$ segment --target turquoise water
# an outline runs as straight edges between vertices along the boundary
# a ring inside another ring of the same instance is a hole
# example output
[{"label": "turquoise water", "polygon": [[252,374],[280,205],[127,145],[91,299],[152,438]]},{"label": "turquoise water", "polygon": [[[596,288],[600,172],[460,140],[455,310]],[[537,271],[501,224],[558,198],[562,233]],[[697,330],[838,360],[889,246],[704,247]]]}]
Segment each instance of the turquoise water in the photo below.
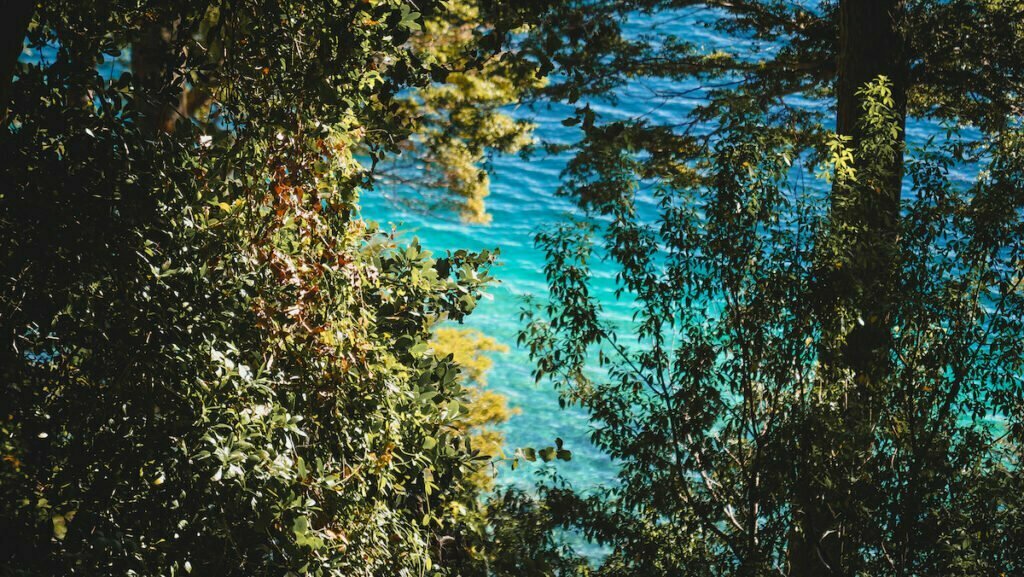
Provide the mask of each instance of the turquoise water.
[{"label": "turquoise water", "polygon": [[[612,481],[615,471],[613,464],[588,443],[589,422],[581,410],[559,409],[557,393],[546,383],[535,384],[527,352],[515,345],[520,324],[519,315],[525,294],[543,298],[547,291],[543,272],[544,254],[533,245],[534,232],[557,223],[573,210],[570,202],[555,195],[566,158],[538,155],[527,160],[511,155],[494,157],[487,208],[494,220],[487,225],[461,223],[456,215],[415,209],[393,199],[403,198],[403,190],[384,187],[363,194],[361,201],[364,218],[396,226],[407,240],[417,236],[425,247],[437,253],[462,248],[476,250],[500,248],[501,255],[492,275],[500,279],[466,322],[466,326],[479,329],[509,347],[509,352],[493,354],[494,365],[488,376],[489,388],[508,397],[511,406],[520,410],[503,428],[508,454],[522,446],[544,447],[553,443],[559,436],[573,453],[572,461],[548,465],[526,463],[514,473],[508,466],[500,467],[499,483],[529,486],[534,472],[542,466],[554,466],[576,485],[584,486]],[[566,141],[575,137],[575,130],[561,126],[560,121],[570,115],[572,109],[562,106],[532,110],[515,110],[514,115],[531,118],[538,126],[536,134],[541,139]],[[633,313],[628,306],[614,303],[614,269],[596,262],[594,274],[609,316],[625,324]],[[641,108],[643,104],[622,102],[618,111],[630,114]]]},{"label": "turquoise water", "polygon": [[[534,384],[527,352],[515,346],[523,295],[532,295],[543,298],[546,293],[542,252],[533,246],[533,236],[537,230],[559,222],[572,207],[569,202],[554,196],[565,159],[539,156],[526,161],[514,155],[494,158],[487,208],[494,220],[488,225],[463,224],[456,215],[420,211],[389,199],[402,197],[402,190],[385,189],[366,192],[362,198],[363,217],[399,227],[407,241],[415,236],[429,249],[436,253],[463,248],[474,250],[500,248],[499,266],[492,273],[501,282],[489,291],[490,298],[482,300],[465,325],[478,329],[509,347],[509,352],[493,354],[494,365],[488,376],[489,388],[506,396],[511,406],[520,410],[504,427],[508,455],[517,447],[551,445],[556,437],[562,438],[573,453],[573,460],[554,465],[576,484],[588,485],[610,481],[614,475],[614,466],[588,443],[588,418],[578,410],[560,410],[555,392],[546,383]],[[567,130],[558,123],[569,114],[564,110],[520,111],[538,122],[538,135],[544,138],[561,137]],[[614,305],[612,293],[614,271],[598,265],[595,272],[605,277],[600,284],[606,293],[602,300],[612,305],[608,311],[625,321],[631,314],[627,307]],[[531,474],[542,465],[526,463],[514,473],[506,466],[499,472],[499,484],[531,485]]]},{"label": "turquoise water", "polygon": [[[493,273],[502,282],[490,291],[492,298],[481,302],[466,325],[483,331],[511,348],[509,353],[495,355],[489,382],[492,389],[507,396],[512,406],[521,410],[504,426],[509,454],[516,447],[549,445],[559,436],[573,453],[572,462],[549,465],[529,464],[514,472],[505,467],[499,474],[499,484],[528,487],[539,467],[553,466],[579,489],[614,480],[615,465],[588,443],[590,426],[585,415],[577,409],[559,409],[556,392],[547,383],[534,384],[526,351],[516,347],[516,336],[521,324],[518,317],[524,294],[544,298],[547,288],[543,275],[543,254],[532,245],[535,232],[559,222],[573,209],[569,202],[555,196],[566,157],[537,155],[527,160],[512,155],[494,158],[491,193],[486,202],[494,221],[488,225],[462,224],[455,215],[413,210],[389,199],[403,197],[403,190],[386,187],[363,195],[363,217],[399,227],[409,239],[416,235],[426,247],[437,252],[465,248],[475,250],[501,248],[500,266]],[[637,79],[617,93],[617,102],[592,102],[590,106],[606,120],[643,116],[653,123],[678,124],[702,99],[698,86],[653,79]],[[711,50],[729,42],[704,25],[713,15],[707,11],[692,10],[678,13],[638,17],[627,26],[634,33],[674,34]],[[534,109],[513,109],[513,115],[536,122],[538,139],[570,143],[579,133],[559,123],[573,112],[569,106],[545,106]],[[594,262],[594,280],[609,320],[628,325],[632,312],[629,304],[614,301],[614,268]],[[932,122],[918,121],[907,124],[908,144],[921,144],[931,135],[944,134],[944,128]],[[696,89],[687,99],[661,100],[657,93],[665,90]],[[656,214],[653,201],[640,197],[640,217],[651,218]],[[754,58],[771,56],[772,45],[747,46]],[[821,103],[794,99],[791,104],[813,107]]]},{"label": "turquoise water", "polygon": [[[436,252],[461,248],[476,250],[500,248],[500,265],[493,273],[501,282],[489,292],[492,298],[482,301],[465,325],[483,331],[509,347],[509,353],[494,354],[494,365],[488,377],[490,388],[508,397],[511,406],[520,410],[504,427],[508,455],[517,447],[551,445],[558,436],[573,453],[572,461],[551,464],[525,463],[516,472],[502,466],[497,481],[502,485],[531,486],[534,474],[542,467],[554,467],[578,489],[614,481],[615,465],[589,443],[590,426],[586,415],[576,408],[559,409],[557,393],[546,383],[535,384],[527,351],[515,346],[523,297],[528,294],[543,299],[547,291],[543,272],[544,256],[532,243],[535,232],[560,222],[572,209],[570,202],[555,195],[567,157],[537,154],[528,159],[510,155],[494,158],[487,208],[494,220],[488,225],[463,224],[454,215],[413,209],[391,199],[403,197],[402,190],[385,187],[365,193],[362,198],[363,217],[400,228],[407,238],[418,237],[425,247]],[[654,79],[640,79],[617,93],[617,102],[590,102],[593,109],[605,120],[643,116],[653,123],[679,123],[701,101],[699,89],[688,99],[661,100],[656,95],[661,90],[693,87]],[[702,25],[711,15],[705,11],[692,11],[688,13],[638,18],[629,25],[637,34],[643,31],[679,35],[711,49],[726,43]],[[561,126],[561,121],[572,114],[571,106],[549,105],[511,110],[513,115],[537,123],[536,137],[544,141],[571,142],[578,136],[577,129]],[[597,261],[593,269],[596,292],[600,297],[608,320],[623,325],[629,324],[633,312],[629,304],[614,301],[614,268]],[[640,215],[653,217],[656,207],[650,199],[640,198]]]}]

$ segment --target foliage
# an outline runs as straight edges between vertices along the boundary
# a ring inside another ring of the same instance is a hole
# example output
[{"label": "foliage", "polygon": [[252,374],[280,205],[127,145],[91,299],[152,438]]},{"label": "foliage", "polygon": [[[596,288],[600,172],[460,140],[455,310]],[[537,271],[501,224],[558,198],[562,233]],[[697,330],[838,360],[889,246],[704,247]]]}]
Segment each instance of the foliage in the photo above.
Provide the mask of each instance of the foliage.
[{"label": "foliage", "polygon": [[[492,391],[486,390],[486,374],[493,362],[485,353],[508,351],[507,347],[476,330],[441,327],[435,331],[431,344],[436,358],[450,358],[460,369],[458,380],[465,388],[465,410],[456,425],[457,430],[468,438],[471,445],[481,459],[493,462],[504,457],[503,451],[504,435],[493,427],[504,424],[515,411],[510,410],[505,397]],[[466,577],[479,571],[486,571],[484,552],[490,538],[488,533],[491,522],[488,509],[480,499],[481,494],[493,490],[497,467],[480,467],[467,479],[464,499],[451,501],[451,526],[446,532],[450,537],[442,546],[441,555],[456,574]]]},{"label": "foliage", "polygon": [[[435,331],[431,344],[436,354],[442,358],[452,354],[452,360],[459,366],[461,379],[467,384],[468,412],[461,421],[461,427],[464,432],[471,433],[472,446],[482,454],[494,458],[503,457],[504,436],[493,427],[506,422],[510,416],[519,411],[508,408],[506,397],[493,391],[487,390],[486,374],[494,364],[487,352],[508,352],[508,347],[474,329],[458,329],[444,326]],[[478,486],[489,490],[493,484],[493,473],[482,469],[476,476]]]},{"label": "foliage", "polygon": [[[442,553],[447,561],[461,577],[549,574],[556,570],[564,572],[585,570],[587,563],[568,554],[570,550],[551,533],[560,523],[548,511],[548,505],[508,488],[493,492],[497,466],[478,470],[469,480],[470,489],[464,500],[452,501],[453,513],[450,517],[459,524],[447,532],[454,537]],[[464,434],[468,433],[475,450],[492,460],[510,461],[514,469],[521,458],[533,461],[539,456],[546,461],[571,459],[571,453],[563,448],[559,439],[555,446],[539,450],[529,447],[519,448],[510,460],[504,453],[504,436],[494,427],[503,423],[517,410],[509,410],[505,396],[486,390],[486,374],[493,364],[485,352],[506,352],[508,347],[476,330],[444,327],[436,330],[431,344],[438,358],[450,355],[460,368],[460,378],[468,388],[467,411],[458,425]],[[480,490],[490,493],[486,501],[480,499]]]},{"label": "foliage", "polygon": [[512,489],[506,489],[488,498],[486,510],[488,532],[476,547],[474,560],[460,569],[463,577],[501,577],[570,575],[581,577],[591,575],[591,569],[587,560],[567,544],[561,529],[567,513],[563,506],[573,506],[572,501],[560,497],[573,495],[562,488],[549,489],[541,486],[539,493],[531,495]]},{"label": "foliage", "polygon": [[488,223],[491,217],[486,211],[484,200],[489,193],[489,177],[484,162],[492,152],[513,153],[525,150],[532,144],[532,124],[513,118],[502,109],[518,102],[528,90],[544,86],[543,78],[536,75],[533,67],[488,51],[481,44],[481,36],[490,28],[482,18],[477,0],[447,0],[444,4],[446,10],[424,20],[423,31],[412,38],[412,45],[435,58],[437,63],[452,71],[444,81],[416,89],[403,101],[411,136],[401,145],[409,154],[381,167],[385,181],[414,186],[421,195],[420,205],[455,207],[465,222]]},{"label": "foliage", "polygon": [[[765,1],[538,1],[488,4],[502,40],[553,80],[533,94],[575,107],[563,124],[580,128],[578,143],[546,147],[571,153],[561,191],[581,207],[583,217],[537,235],[547,255],[550,300],[527,312],[523,341],[532,349],[539,377],[551,377],[567,402],[585,408],[594,423],[593,441],[621,465],[620,484],[585,496],[562,492],[547,512],[612,549],[598,575],[882,575],[1012,573],[1021,563],[1015,526],[1019,478],[1019,346],[1010,344],[1022,318],[1016,282],[1020,268],[1019,104],[1023,80],[1020,3],[966,0],[941,3],[888,0],[793,3]],[[609,325],[590,285],[590,263],[601,257],[615,263],[620,298],[636,305],[633,326]],[[664,103],[693,108],[686,117],[657,121],[657,114],[607,118],[596,104],[617,102],[624,87],[639,85],[650,91],[652,113]],[[945,139],[909,153],[902,140],[908,118],[933,121],[949,128]],[[674,21],[710,28],[718,40],[690,39],[665,32]],[[806,170],[829,176],[829,186],[803,184]],[[957,171],[978,175],[973,185],[956,181]],[[526,34],[510,31],[528,22]]]},{"label": "foliage", "polygon": [[[842,571],[855,575],[974,575],[1019,572],[1024,556],[1019,548],[1021,424],[1024,395],[1019,377],[1024,359],[1018,336],[1024,324],[1024,291],[1020,291],[1022,234],[1019,136],[1008,136],[975,184],[964,187],[950,180],[956,142],[915,153],[908,164],[914,190],[902,207],[896,293],[890,317],[892,372],[862,393],[864,375],[830,364],[827,354],[839,347],[830,324],[858,325],[862,319],[822,317],[815,290],[822,267],[844,268],[852,236],[835,227],[813,191],[788,179],[792,145],[753,125],[728,133],[715,145],[707,178],[714,186],[658,190],[659,212],[654,222],[639,219],[631,193],[595,206],[605,225],[577,221],[537,237],[547,253],[551,300],[546,309],[528,310],[524,338],[536,360],[538,375],[551,377],[566,400],[589,411],[594,424],[593,441],[621,464],[620,484],[587,495],[557,494],[560,521],[613,548],[597,575],[786,575],[800,526],[796,506],[809,492],[840,514],[842,530],[857,537],[854,548],[842,551]],[[620,270],[623,294],[636,301],[635,345],[605,320],[587,285],[596,234]],[[866,144],[852,151],[863,185],[885,176],[895,125],[883,82],[866,89]],[[604,369],[604,378],[587,369],[591,361]]]},{"label": "foliage", "polygon": [[396,96],[446,73],[435,57],[406,45],[425,20],[440,18],[434,3],[390,0],[344,3],[262,0],[169,3],[119,0],[105,3],[53,2],[37,6],[27,34],[31,55],[18,63],[2,139],[3,167],[0,200],[0,377],[4,402],[0,439],[0,575],[419,575],[449,572],[440,553],[457,503],[476,497],[475,473],[485,465],[466,432],[467,395],[452,357],[438,358],[429,343],[436,324],[461,320],[474,309],[494,254],[459,251],[438,257],[354,217],[359,189],[373,184],[358,157],[383,158],[408,136],[407,113]]},{"label": "foliage", "polygon": [[508,347],[478,330],[474,329],[463,329],[452,327],[444,327],[436,330],[431,342],[436,354],[441,356],[452,355],[454,360],[460,367],[464,379],[474,383],[482,388],[487,386],[487,373],[493,365],[493,361],[486,353],[496,352],[501,353],[508,352]]}]

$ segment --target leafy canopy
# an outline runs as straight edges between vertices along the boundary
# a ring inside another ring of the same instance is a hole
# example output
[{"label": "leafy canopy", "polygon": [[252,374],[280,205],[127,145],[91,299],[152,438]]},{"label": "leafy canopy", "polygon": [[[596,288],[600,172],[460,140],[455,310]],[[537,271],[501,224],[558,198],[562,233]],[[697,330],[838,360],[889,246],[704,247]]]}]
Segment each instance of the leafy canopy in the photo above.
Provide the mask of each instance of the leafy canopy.
[{"label": "leafy canopy", "polygon": [[[538,378],[551,378],[567,403],[582,407],[592,417],[594,442],[620,464],[619,485],[579,495],[559,481],[542,488],[535,526],[573,528],[612,551],[593,571],[600,575],[896,575],[1009,573],[1022,562],[1018,542],[1020,425],[1021,221],[1019,107],[1022,81],[1020,3],[971,1],[741,2],[531,2],[491,5],[503,41],[553,79],[534,95],[574,106],[564,125],[580,127],[579,141],[546,149],[571,154],[560,191],[580,206],[583,216],[536,236],[545,253],[550,299],[526,311],[522,340],[532,350]],[[594,102],[614,102],[634,82],[652,87],[652,109],[665,102],[691,111],[683,117],[601,117]],[[636,304],[634,324],[610,324],[589,282],[596,258],[613,263],[622,300]],[[906,146],[904,129],[913,118],[949,127],[926,146]],[[671,32],[673,21],[714,30],[721,42],[698,42]],[[557,558],[561,553],[541,538],[515,544]],[[569,558],[539,571],[577,571]],[[806,173],[825,175],[829,182],[807,185]],[[527,33],[501,33],[525,23],[533,25]]]},{"label": "leafy canopy", "polygon": [[416,128],[401,95],[447,76],[439,56],[411,39],[454,9],[448,4],[378,0],[345,3],[265,0],[155,2],[116,0],[109,2],[50,2],[36,6],[27,29],[26,53],[16,65],[2,140],[3,165],[0,192],[0,374],[4,407],[0,430],[0,571],[3,575],[416,575],[449,573],[449,533],[462,529],[481,485],[475,477],[489,458],[477,451],[466,426],[469,396],[452,355],[437,356],[429,341],[438,322],[460,321],[474,309],[495,254],[460,251],[436,256],[356,217],[359,191],[373,185],[372,164],[394,153]]}]

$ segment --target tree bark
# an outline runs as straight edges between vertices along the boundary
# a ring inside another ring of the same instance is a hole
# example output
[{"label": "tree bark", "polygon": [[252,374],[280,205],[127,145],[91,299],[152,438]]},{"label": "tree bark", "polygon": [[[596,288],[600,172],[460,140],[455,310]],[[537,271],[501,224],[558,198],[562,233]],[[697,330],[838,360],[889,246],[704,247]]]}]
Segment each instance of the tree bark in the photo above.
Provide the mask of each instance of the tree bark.
[{"label": "tree bark", "polygon": [[35,3],[31,0],[2,0],[0,11],[0,57],[3,67],[0,71],[0,122],[6,131],[7,113],[10,100],[14,74],[18,59],[22,51],[24,41],[28,27],[35,9]]},{"label": "tree bark", "polygon": [[[869,508],[875,488],[863,472],[864,455],[870,454],[878,410],[891,368],[891,312],[897,271],[896,252],[903,167],[902,145],[891,159],[856,158],[856,151],[864,139],[862,99],[856,92],[882,75],[889,79],[902,142],[906,111],[906,90],[909,66],[900,27],[905,0],[840,0],[838,13],[839,33],[836,133],[852,138],[848,144],[855,152],[855,168],[870,163],[886,166],[886,178],[880,183],[837,182],[832,189],[829,240],[847,256],[840,263],[819,262],[818,306],[823,331],[819,385],[843,405],[837,422],[821,422],[819,415],[810,415],[801,445],[798,488],[794,501],[795,532],[790,549],[790,574],[794,576],[847,576],[854,573],[853,558],[868,539],[858,529],[867,526],[862,511]],[[853,374],[852,386],[842,379]]]},{"label": "tree bark", "polygon": [[860,99],[856,94],[858,90],[881,75],[887,76],[893,82],[893,92],[897,109],[904,114],[906,106],[906,85],[909,67],[904,40],[900,28],[905,0],[844,0],[840,2],[839,13],[840,26],[837,95],[837,133],[858,137],[860,133],[858,124],[862,116]]}]

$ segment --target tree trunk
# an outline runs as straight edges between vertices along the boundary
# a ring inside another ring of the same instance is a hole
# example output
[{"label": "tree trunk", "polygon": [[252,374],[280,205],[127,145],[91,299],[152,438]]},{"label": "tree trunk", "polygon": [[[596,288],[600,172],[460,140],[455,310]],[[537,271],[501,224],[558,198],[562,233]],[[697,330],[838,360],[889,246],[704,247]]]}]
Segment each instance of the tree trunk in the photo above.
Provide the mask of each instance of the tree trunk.
[{"label": "tree trunk", "polygon": [[164,23],[157,21],[145,26],[132,44],[132,71],[143,95],[141,106],[143,125],[149,133],[174,132],[177,122],[190,122],[194,113],[208,104],[213,99],[209,92],[201,87],[189,86],[175,67],[187,54],[187,49],[179,45],[179,37],[188,35],[190,31],[182,31],[181,19],[171,14]]},{"label": "tree trunk", "polygon": [[[790,546],[790,576],[849,576],[856,570],[854,558],[868,539],[859,529],[870,525],[862,511],[870,507],[875,487],[864,471],[864,456],[871,453],[878,410],[891,369],[891,312],[897,271],[896,254],[903,161],[901,145],[892,159],[856,158],[856,151],[865,136],[862,127],[862,99],[856,92],[882,75],[889,79],[902,142],[906,111],[907,58],[900,26],[905,0],[841,0],[839,4],[839,44],[837,68],[837,134],[852,137],[848,144],[855,152],[855,168],[871,163],[886,169],[882,183],[838,182],[832,190],[828,244],[839,249],[819,265],[818,303],[823,335],[820,351],[822,365],[818,385],[841,406],[839,418],[825,423],[820,415],[809,415],[800,457],[798,490],[793,502],[797,531]],[[842,379],[853,374],[852,386]],[[841,260],[831,258],[838,253],[845,255]]]},{"label": "tree trunk", "polygon": [[31,0],[3,0],[2,5],[0,23],[0,59],[2,59],[2,69],[0,69],[0,123],[5,131],[7,123],[7,113],[11,95],[11,90],[15,68],[22,49],[28,27],[35,9],[35,3]]},{"label": "tree trunk", "polygon": [[147,133],[155,134],[161,131],[171,132],[177,119],[175,117],[176,107],[172,106],[174,74],[173,69],[175,58],[173,47],[176,26],[158,20],[147,24],[142,28],[132,45],[131,69],[139,90],[138,102],[142,116],[142,123]]},{"label": "tree trunk", "polygon": [[[833,187],[831,213],[832,233],[849,255],[831,284],[832,308],[828,317],[834,319],[845,317],[858,319],[845,327],[830,327],[840,346],[830,360],[836,368],[851,371],[861,380],[877,384],[889,375],[892,338],[889,317],[895,289],[896,253],[903,171],[903,140],[906,112],[906,86],[909,67],[900,26],[905,0],[844,0],[840,5],[840,44],[837,92],[837,134],[853,137],[849,144],[855,150],[855,168],[871,165],[884,168],[886,175],[884,181],[839,183]],[[889,79],[900,130],[895,154],[892,159],[856,158],[857,151],[864,137],[862,125],[864,99],[856,93],[881,75]]]}]

